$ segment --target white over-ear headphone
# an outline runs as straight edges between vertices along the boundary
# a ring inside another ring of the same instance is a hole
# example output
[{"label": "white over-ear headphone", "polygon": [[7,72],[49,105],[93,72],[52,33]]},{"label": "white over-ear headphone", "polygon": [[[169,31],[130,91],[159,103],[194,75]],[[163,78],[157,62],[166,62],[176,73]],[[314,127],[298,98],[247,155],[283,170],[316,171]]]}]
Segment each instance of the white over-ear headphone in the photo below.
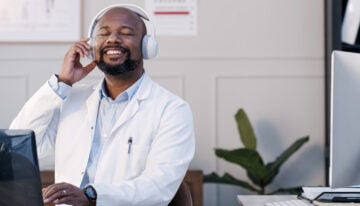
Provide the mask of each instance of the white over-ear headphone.
[{"label": "white over-ear headphone", "polygon": [[138,15],[143,19],[147,20],[150,26],[150,33],[147,34],[143,37],[142,42],[142,55],[144,59],[150,59],[156,57],[158,49],[158,44],[155,37],[155,28],[151,20],[149,15],[147,14],[145,10],[136,5],[130,4],[116,4],[107,7],[101,10],[93,19],[90,25],[88,33],[88,37],[90,38],[90,46],[92,47],[88,55],[91,60],[94,60],[94,51],[93,46],[94,42],[93,37],[94,30],[100,18],[110,9],[119,7],[122,8],[126,8],[134,12]]}]

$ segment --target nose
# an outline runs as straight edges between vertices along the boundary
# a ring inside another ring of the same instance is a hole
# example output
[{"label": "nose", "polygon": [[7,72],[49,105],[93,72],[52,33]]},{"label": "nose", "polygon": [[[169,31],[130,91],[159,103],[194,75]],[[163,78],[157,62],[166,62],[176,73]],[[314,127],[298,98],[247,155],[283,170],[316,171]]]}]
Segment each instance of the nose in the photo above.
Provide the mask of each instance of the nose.
[{"label": "nose", "polygon": [[121,42],[121,38],[119,34],[113,33],[109,35],[107,40],[106,43],[119,43]]}]

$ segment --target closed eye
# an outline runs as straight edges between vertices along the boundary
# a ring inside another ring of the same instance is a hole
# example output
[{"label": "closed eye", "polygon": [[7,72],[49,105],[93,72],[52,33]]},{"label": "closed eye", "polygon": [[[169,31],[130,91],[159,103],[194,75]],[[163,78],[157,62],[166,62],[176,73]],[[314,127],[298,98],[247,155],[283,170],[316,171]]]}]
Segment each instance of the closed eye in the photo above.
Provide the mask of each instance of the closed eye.
[{"label": "closed eye", "polygon": [[98,36],[109,36],[111,34],[109,33],[105,32],[107,33],[99,33]]},{"label": "closed eye", "polygon": [[131,31],[132,30],[127,29],[124,29],[120,31],[119,34],[120,35],[131,36],[135,34]]},{"label": "closed eye", "polygon": [[129,36],[133,36],[133,34],[131,33],[123,33],[120,35]]}]

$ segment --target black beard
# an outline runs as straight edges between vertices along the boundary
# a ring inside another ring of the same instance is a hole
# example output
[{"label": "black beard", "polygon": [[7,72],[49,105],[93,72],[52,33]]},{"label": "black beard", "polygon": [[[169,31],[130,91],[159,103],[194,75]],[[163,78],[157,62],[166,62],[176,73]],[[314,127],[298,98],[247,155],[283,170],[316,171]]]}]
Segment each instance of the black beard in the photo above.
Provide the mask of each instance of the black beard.
[{"label": "black beard", "polygon": [[125,61],[121,64],[115,65],[113,66],[108,64],[104,62],[103,57],[104,53],[102,50],[100,53],[100,60],[97,62],[96,63],[99,69],[105,73],[106,74],[113,76],[117,76],[125,74],[131,71],[133,71],[139,66],[140,62],[140,60],[130,60],[131,53],[128,50],[127,53],[128,53]]}]

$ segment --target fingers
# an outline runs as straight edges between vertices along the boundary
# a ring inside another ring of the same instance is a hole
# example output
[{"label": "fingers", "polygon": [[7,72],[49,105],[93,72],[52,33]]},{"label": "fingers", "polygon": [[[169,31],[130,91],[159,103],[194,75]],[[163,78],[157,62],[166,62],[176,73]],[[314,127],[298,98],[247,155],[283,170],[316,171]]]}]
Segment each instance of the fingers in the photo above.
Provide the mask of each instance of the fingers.
[{"label": "fingers", "polygon": [[78,54],[81,57],[86,57],[89,53],[91,48],[90,45],[89,45],[84,41],[80,41],[75,43],[74,43],[70,51],[70,53],[74,54]]},{"label": "fingers", "polygon": [[67,188],[66,183],[57,183],[59,184],[54,184],[49,186],[49,187],[43,189],[43,193],[44,203],[49,203],[54,201],[54,200],[62,198],[67,196],[68,195],[68,191]]},{"label": "fingers", "polygon": [[89,64],[84,67],[85,70],[89,72],[91,72],[96,66],[96,62],[94,61],[90,62]]},{"label": "fingers", "polygon": [[87,56],[89,52],[91,49],[90,45],[86,42],[91,38],[84,38],[79,41],[75,42],[70,48],[67,53],[67,56],[72,57],[71,59],[74,59],[78,57],[83,57]]},{"label": "fingers", "polygon": [[85,37],[79,40],[82,42],[86,42],[90,40],[90,38],[89,37]]},{"label": "fingers", "polygon": [[81,205],[87,205],[88,201],[86,197],[81,189],[73,185],[66,183],[59,183],[51,185],[48,187],[43,189],[43,194],[44,202],[45,204],[50,203],[60,204]]},{"label": "fingers", "polygon": [[55,205],[56,204],[68,203],[71,202],[73,198],[70,196],[64,196],[55,200],[54,201]]}]

